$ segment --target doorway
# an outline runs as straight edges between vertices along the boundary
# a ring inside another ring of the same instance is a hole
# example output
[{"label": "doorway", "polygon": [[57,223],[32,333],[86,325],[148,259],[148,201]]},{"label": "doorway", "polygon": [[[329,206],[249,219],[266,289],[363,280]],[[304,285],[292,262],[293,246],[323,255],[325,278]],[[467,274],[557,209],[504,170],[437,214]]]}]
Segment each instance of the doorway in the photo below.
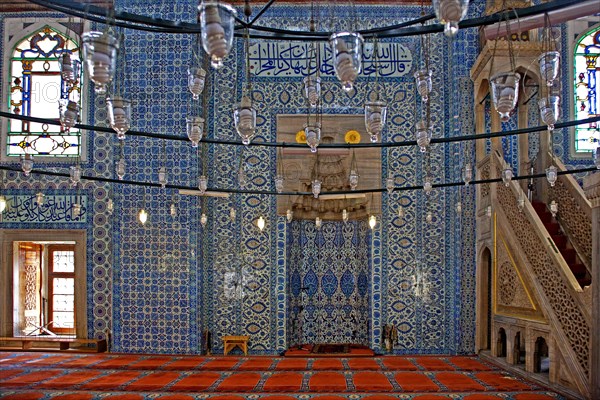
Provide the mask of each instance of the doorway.
[{"label": "doorway", "polygon": [[65,335],[87,338],[87,300],[85,240],[85,231],[29,230],[6,230],[1,233],[2,243],[2,267],[1,276],[6,283],[1,290],[2,306],[0,310],[2,336],[54,336]]}]

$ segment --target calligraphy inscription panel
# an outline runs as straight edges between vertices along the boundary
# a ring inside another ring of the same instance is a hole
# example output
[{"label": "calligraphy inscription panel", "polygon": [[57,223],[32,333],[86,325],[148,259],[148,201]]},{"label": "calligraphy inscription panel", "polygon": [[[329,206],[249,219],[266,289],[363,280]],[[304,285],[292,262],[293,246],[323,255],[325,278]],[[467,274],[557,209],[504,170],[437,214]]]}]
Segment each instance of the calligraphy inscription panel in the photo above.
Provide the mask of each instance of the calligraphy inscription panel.
[{"label": "calligraphy inscription panel", "polygon": [[[319,70],[321,75],[331,76],[335,75],[331,49],[326,43],[314,44],[320,57],[315,57],[315,50],[311,49],[311,43],[287,42],[261,42],[250,45],[250,72],[255,76],[262,77],[302,77],[315,73],[317,59],[321,60]],[[375,76],[376,68],[380,77],[402,77],[411,71],[413,58],[410,49],[398,43],[379,43],[376,61],[374,56],[372,43],[367,43],[363,49],[363,61],[362,76]]]},{"label": "calligraphy inscription panel", "polygon": [[[36,223],[83,223],[87,222],[87,217],[88,203],[86,195],[76,196],[54,195],[45,195],[43,203],[39,205],[36,200],[36,195],[18,195],[14,196],[7,196],[7,208],[2,215],[2,222]],[[78,203],[82,205],[79,214],[73,213],[74,205]]]}]

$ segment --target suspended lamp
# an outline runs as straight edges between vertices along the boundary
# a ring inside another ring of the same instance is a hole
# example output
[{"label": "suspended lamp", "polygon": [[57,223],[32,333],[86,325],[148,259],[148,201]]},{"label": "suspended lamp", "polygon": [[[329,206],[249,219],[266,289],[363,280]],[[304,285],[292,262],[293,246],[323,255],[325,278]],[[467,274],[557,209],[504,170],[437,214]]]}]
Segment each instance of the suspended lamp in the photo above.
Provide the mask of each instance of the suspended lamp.
[{"label": "suspended lamp", "polygon": [[33,168],[34,163],[33,158],[34,157],[30,154],[28,153],[21,157],[21,167],[24,174],[27,178],[29,176]]},{"label": "suspended lamp", "polygon": [[77,58],[73,57],[69,52],[65,52],[59,56],[59,67],[61,75],[61,79],[69,86],[73,86],[79,81],[81,74],[81,61]]},{"label": "suspended lamp", "polygon": [[427,176],[425,176],[423,184],[423,189],[426,195],[429,195],[431,192],[433,188],[431,178],[428,174]]},{"label": "suspended lamp", "polygon": [[427,152],[431,140],[432,134],[432,130],[431,126],[428,127],[425,121],[422,120],[417,122],[415,127],[416,131],[416,140],[418,145],[421,152]]},{"label": "suspended lamp", "polygon": [[432,89],[432,71],[429,69],[422,69],[415,72],[414,77],[416,81],[417,92],[419,93],[423,102],[428,102],[429,98],[429,94],[431,93]]},{"label": "suspended lamp", "polygon": [[200,222],[203,227],[206,225],[207,221],[207,215],[204,213],[202,213],[200,218]]},{"label": "suspended lamp", "polygon": [[167,183],[167,176],[166,167],[163,166],[159,168],[158,175],[158,182],[162,188],[165,188]]},{"label": "suspended lamp", "polygon": [[217,69],[223,66],[223,60],[229,52],[232,46],[234,29],[234,19],[237,14],[236,10],[227,4],[218,2],[202,2],[198,7],[200,15],[201,35],[203,48],[210,57],[212,67]]},{"label": "suspended lamp", "polygon": [[284,188],[284,179],[283,164],[281,148],[279,148],[277,152],[276,171],[276,175],[274,179],[274,182],[277,193],[282,193]]},{"label": "suspended lamp", "polygon": [[317,152],[317,148],[320,143],[321,139],[321,125],[319,122],[305,123],[304,130],[306,138],[306,142],[310,148],[311,152],[315,153]]},{"label": "suspended lamp", "polygon": [[236,210],[232,205],[229,210],[229,218],[231,223],[235,222],[236,216]]},{"label": "suspended lamp", "polygon": [[322,226],[322,219],[320,217],[316,217],[315,220],[315,225],[318,230],[320,230]]},{"label": "suspended lamp", "polygon": [[114,76],[116,68],[117,53],[119,48],[119,41],[115,36],[108,32],[89,31],[82,35],[83,49],[83,57],[87,67],[89,77],[95,85],[95,92],[102,95],[106,94],[107,86],[112,80]]},{"label": "suspended lamp", "polygon": [[208,183],[208,179],[205,175],[201,175],[199,178],[199,182],[198,187],[199,190],[201,195],[204,195],[207,189]]},{"label": "suspended lamp", "polygon": [[376,216],[372,214],[369,216],[368,223],[370,228],[373,229],[376,227],[377,221]]},{"label": "suspended lamp", "polygon": [[351,190],[356,190],[357,186],[358,188],[359,178],[358,167],[355,155],[355,152],[353,148],[352,155],[350,165],[349,179],[349,183]]},{"label": "suspended lamp", "polygon": [[312,191],[314,198],[318,198],[319,195],[321,191],[322,183],[320,179],[319,172],[319,158],[317,153],[311,176]]},{"label": "suspended lamp", "polygon": [[427,223],[432,223],[433,221],[433,212],[431,211],[427,211],[425,220],[426,220]]},{"label": "suspended lamp", "polygon": [[347,210],[345,209],[343,209],[342,212],[342,219],[344,223],[348,223],[347,222],[349,218],[349,215]]},{"label": "suspended lamp", "polygon": [[334,67],[336,75],[342,84],[343,91],[350,92],[353,88],[354,82],[361,71],[362,63],[362,49],[364,40],[361,34],[353,32],[340,32],[330,35],[329,42],[333,53]]},{"label": "suspended lamp", "polygon": [[374,101],[365,103],[365,123],[366,129],[370,136],[370,140],[374,143],[378,141],[380,137],[386,122],[387,110],[387,103],[382,101]]},{"label": "suspended lamp", "polygon": [[203,68],[199,67],[191,67],[187,69],[188,81],[188,88],[192,94],[192,98],[195,100],[198,100],[200,95],[204,89],[205,84],[206,72]]},{"label": "suspended lamp", "polygon": [[460,201],[456,203],[456,212],[457,214],[461,214],[462,210],[462,201],[461,203]]},{"label": "suspended lamp", "polygon": [[553,218],[556,217],[556,216],[558,212],[558,203],[554,200],[552,200],[550,204],[550,211]]},{"label": "suspended lamp", "polygon": [[545,82],[547,86],[552,86],[554,82],[558,76],[560,63],[560,53],[557,51],[548,51],[541,54],[538,59],[539,65],[540,75]]},{"label": "suspended lamp", "polygon": [[519,73],[511,72],[495,74],[490,80],[492,95],[492,100],[496,110],[500,115],[502,121],[507,122],[510,118],[510,114],[514,109],[517,103],[518,99],[519,82],[521,77]]},{"label": "suspended lamp", "polygon": [[169,210],[169,212],[172,217],[176,217],[177,215],[177,207],[175,203],[173,201],[170,205]]},{"label": "suspended lamp", "polygon": [[76,218],[80,216],[81,214],[81,208],[82,208],[81,204],[77,203],[74,203],[72,209],[72,214],[73,218]]},{"label": "suspended lamp", "polygon": [[321,81],[320,77],[316,76],[308,76],[303,79],[304,89],[304,95],[308,102],[311,107],[316,107],[319,103],[321,91]]},{"label": "suspended lamp", "polygon": [[119,180],[123,180],[124,177],[126,172],[126,163],[124,158],[122,158],[117,162],[116,167],[116,173],[119,179]]},{"label": "suspended lamp", "polygon": [[81,166],[78,164],[70,167],[69,171],[70,175],[70,181],[73,186],[77,186],[77,185],[81,180],[82,175],[82,171]]},{"label": "suspended lamp", "polygon": [[467,162],[464,166],[462,172],[462,177],[465,184],[467,186],[469,185],[473,178],[473,170],[471,164]]},{"label": "suspended lamp", "polygon": [[36,204],[37,202],[38,206],[42,206],[44,202],[44,198],[45,196],[42,192],[38,192],[36,195]]},{"label": "suspended lamp", "polygon": [[397,216],[400,220],[401,219],[405,217],[405,211],[403,206],[401,205],[403,204],[399,204],[398,207]]},{"label": "suspended lamp", "polygon": [[191,116],[186,118],[187,135],[191,142],[194,148],[198,147],[199,143],[203,136],[203,131],[205,119],[197,116]]},{"label": "suspended lamp", "polygon": [[112,214],[114,210],[114,203],[113,199],[109,197],[107,201],[106,209],[108,213],[108,214]]},{"label": "suspended lamp", "polygon": [[138,214],[138,218],[141,224],[145,224],[146,223],[148,218],[148,214],[144,208],[141,208]]},{"label": "suspended lamp", "polygon": [[59,102],[59,120],[64,132],[68,133],[73,126],[78,122],[79,116],[79,112],[80,108],[77,102],[66,99],[61,99]]},{"label": "suspended lamp", "polygon": [[520,195],[517,201],[519,212],[522,212],[525,206],[525,196],[523,191],[521,191]]},{"label": "suspended lamp", "polygon": [[452,37],[456,35],[459,29],[458,24],[467,14],[469,2],[468,0],[432,0],[435,13],[440,23],[444,24],[444,34],[448,37]]},{"label": "suspended lamp", "polygon": [[513,177],[513,172],[511,168],[510,167],[506,167],[508,168],[503,169],[501,173],[501,177],[506,187],[508,187]]},{"label": "suspended lamp", "polygon": [[551,187],[554,187],[557,180],[558,174],[557,176],[558,168],[553,165],[552,165],[545,170],[546,174],[547,181],[548,181]]},{"label": "suspended lamp", "polygon": [[256,224],[260,231],[263,231],[265,227],[266,223],[265,218],[264,220],[263,216],[260,216],[257,220]]},{"label": "suspended lamp", "polygon": [[131,101],[119,96],[115,96],[106,99],[110,125],[117,134],[117,138],[121,140],[125,139],[125,133],[130,129],[131,117]]},{"label": "suspended lamp", "polygon": [[559,117],[560,109],[560,96],[556,95],[551,95],[547,97],[543,97],[539,99],[539,106],[540,116],[542,120],[547,126],[549,131],[554,131],[554,125],[557,121]]},{"label": "suspended lamp", "polygon": [[239,105],[234,111],[234,119],[235,127],[244,145],[248,145],[257,132],[255,132],[256,126],[256,110],[252,107],[252,103],[249,97],[244,96]]},{"label": "suspended lamp", "polygon": [[286,218],[287,222],[291,222],[293,219],[293,211],[291,209],[287,209],[286,212]]},{"label": "suspended lamp", "polygon": [[392,174],[389,174],[386,180],[386,190],[389,192],[387,193],[392,193],[395,187],[395,180]]}]

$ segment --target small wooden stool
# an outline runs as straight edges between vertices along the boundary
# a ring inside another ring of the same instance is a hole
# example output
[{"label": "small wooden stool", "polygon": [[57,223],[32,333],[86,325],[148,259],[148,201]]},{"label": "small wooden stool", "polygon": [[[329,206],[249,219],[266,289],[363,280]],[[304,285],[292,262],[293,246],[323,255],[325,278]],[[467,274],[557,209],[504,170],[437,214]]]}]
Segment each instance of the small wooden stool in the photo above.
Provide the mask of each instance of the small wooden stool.
[{"label": "small wooden stool", "polygon": [[244,355],[247,355],[247,344],[250,336],[223,336],[222,338],[224,345],[224,355],[226,355],[237,346],[244,352]]}]

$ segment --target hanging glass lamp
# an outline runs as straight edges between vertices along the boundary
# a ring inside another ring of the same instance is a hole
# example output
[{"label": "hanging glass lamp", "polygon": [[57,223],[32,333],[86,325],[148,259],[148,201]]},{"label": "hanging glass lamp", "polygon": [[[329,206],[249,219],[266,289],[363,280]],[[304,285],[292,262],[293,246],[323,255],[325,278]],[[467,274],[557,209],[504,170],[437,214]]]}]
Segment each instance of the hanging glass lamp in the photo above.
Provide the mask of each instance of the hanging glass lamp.
[{"label": "hanging glass lamp", "polygon": [[75,186],[79,183],[80,183],[82,175],[82,170],[80,165],[74,165],[70,167],[69,171],[70,175],[70,179],[71,185]]},{"label": "hanging glass lamp", "polygon": [[167,183],[167,174],[166,167],[163,166],[162,168],[161,166],[158,172],[158,181],[162,188],[165,188]]},{"label": "hanging glass lamp", "polygon": [[548,181],[551,187],[554,187],[558,177],[557,173],[558,171],[557,167],[553,165],[551,165],[551,166],[547,168],[545,172],[546,172],[547,181]]},{"label": "hanging glass lamp", "polygon": [[513,177],[513,172],[511,168],[510,167],[506,167],[508,168],[503,169],[501,173],[501,177],[506,187],[508,187]]},{"label": "hanging glass lamp", "polygon": [[320,217],[316,217],[315,219],[315,223],[316,229],[320,230],[322,226],[322,219]]},{"label": "hanging glass lamp", "polygon": [[416,81],[417,92],[419,93],[421,97],[423,102],[427,102],[429,98],[429,94],[431,93],[432,89],[432,71],[429,69],[422,69],[415,72],[414,77]]},{"label": "hanging glass lamp", "polygon": [[386,190],[389,192],[387,193],[391,193],[394,191],[395,185],[395,180],[394,178],[391,174],[387,176],[386,183]]},{"label": "hanging glass lamp", "polygon": [[462,210],[462,201],[461,203],[460,201],[456,203],[456,212],[457,214],[461,214]]},{"label": "hanging glass lamp", "polygon": [[550,211],[553,218],[555,218],[558,212],[558,203],[554,200],[552,200],[550,204]]},{"label": "hanging glass lamp", "polygon": [[321,191],[322,182],[317,178],[312,181],[312,191],[314,198],[318,198],[319,195]]},{"label": "hanging glass lamp", "polygon": [[2,195],[0,195],[0,213],[3,213],[6,209],[8,204],[6,198]]},{"label": "hanging glass lamp", "polygon": [[208,179],[205,175],[201,175],[199,178],[199,182],[198,187],[199,190],[201,195],[204,195],[208,187]]},{"label": "hanging glass lamp", "polygon": [[287,222],[291,222],[293,219],[293,211],[291,209],[287,209],[286,212],[286,218]]},{"label": "hanging glass lamp", "polygon": [[191,142],[194,148],[198,147],[199,143],[203,136],[203,132],[204,124],[205,120],[203,118],[195,116],[191,116],[186,118],[187,135]]},{"label": "hanging glass lamp", "polygon": [[538,59],[539,65],[540,74],[541,78],[545,81],[547,86],[552,86],[554,82],[558,76],[560,64],[560,53],[557,51],[548,51],[540,55]]},{"label": "hanging glass lamp", "polygon": [[423,189],[425,194],[428,195],[430,194],[433,188],[432,182],[430,176],[426,176],[424,179],[423,185]]},{"label": "hanging glass lamp", "polygon": [[244,95],[239,105],[234,111],[234,119],[235,127],[244,145],[248,145],[256,133],[256,110],[252,106],[250,98]]},{"label": "hanging glass lamp", "polygon": [[307,144],[310,148],[311,152],[313,153],[317,152],[317,148],[320,143],[321,139],[321,124],[317,122],[313,123],[305,124],[304,129]]},{"label": "hanging glass lamp", "polygon": [[27,178],[29,176],[33,168],[34,163],[32,154],[25,154],[21,159],[21,167],[24,174]]},{"label": "hanging glass lamp", "polygon": [[61,74],[61,78],[68,86],[72,86],[78,82],[80,78],[81,74],[81,62],[78,58],[74,57],[69,53],[65,51],[59,58],[59,67]]},{"label": "hanging glass lamp", "polygon": [[95,92],[98,94],[105,94],[107,89],[107,85],[111,82],[114,76],[116,68],[117,52],[119,48],[119,43],[117,38],[108,32],[89,31],[82,35],[83,49],[83,56],[87,69],[89,77],[95,85]]},{"label": "hanging glass lamp", "polygon": [[72,127],[76,124],[79,118],[79,112],[80,108],[77,102],[72,101],[65,99],[59,100],[59,119],[62,127],[64,131],[68,133]]},{"label": "hanging glass lamp", "polygon": [[216,2],[202,2],[198,7],[200,15],[201,35],[203,48],[210,57],[212,68],[219,68],[223,66],[223,60],[229,52],[232,46],[234,30],[234,19],[237,14],[236,10],[227,4]]},{"label": "hanging glass lamp", "polygon": [[108,198],[106,208],[107,212],[112,215],[112,214],[114,210],[114,202],[112,198]]},{"label": "hanging glass lamp", "polygon": [[232,205],[229,210],[229,218],[231,223],[235,222],[237,212],[236,211],[236,210]]},{"label": "hanging glass lamp", "polygon": [[364,111],[365,119],[365,123],[366,129],[370,136],[370,140],[374,143],[378,141],[385,126],[387,113],[387,103],[380,101],[375,101],[371,102],[366,102]]},{"label": "hanging glass lamp", "polygon": [[329,41],[333,54],[334,69],[338,78],[342,84],[343,91],[350,92],[353,88],[354,82],[361,71],[362,63],[362,49],[364,40],[361,34],[352,32],[339,32],[331,35]]},{"label": "hanging glass lamp", "polygon": [[462,177],[465,184],[465,185],[469,185],[473,178],[473,171],[472,167],[470,163],[465,163],[465,164],[462,171]]},{"label": "hanging glass lamp", "polygon": [[321,94],[321,79],[316,76],[308,76],[303,79],[304,87],[304,95],[308,102],[311,107],[316,107],[319,101]]},{"label": "hanging glass lamp", "polygon": [[416,131],[416,140],[418,145],[421,152],[426,152],[430,143],[432,135],[432,131],[431,127],[427,127],[426,122],[422,120],[417,122],[415,127]]},{"label": "hanging glass lamp", "polygon": [[263,231],[266,225],[266,221],[263,216],[260,216],[257,220],[257,226],[261,232],[262,231]]},{"label": "hanging glass lamp", "polygon": [[282,193],[284,188],[284,179],[282,175],[276,175],[274,180],[275,186],[277,193]]},{"label": "hanging glass lamp", "polygon": [[377,223],[377,219],[376,219],[375,215],[370,215],[368,220],[369,226],[372,230],[373,229],[375,228]]},{"label": "hanging glass lamp", "polygon": [[116,173],[119,179],[119,180],[123,180],[124,177],[126,172],[126,163],[124,159],[122,158],[117,162],[116,167]]},{"label": "hanging glass lamp", "polygon": [[81,214],[82,205],[78,203],[74,203],[72,207],[72,217],[75,218],[79,217]]},{"label": "hanging glass lamp", "polygon": [[556,95],[545,97],[539,98],[539,106],[540,116],[543,122],[548,126],[548,130],[550,131],[554,130],[554,126],[558,119],[560,115],[560,96]]},{"label": "hanging glass lamp", "polygon": [[433,212],[431,211],[427,211],[425,220],[426,220],[427,223],[432,223],[433,221]]},{"label": "hanging glass lamp", "polygon": [[492,98],[493,103],[495,108],[500,115],[502,121],[506,122],[510,119],[510,115],[517,103],[518,97],[520,74],[512,72],[502,73],[497,74],[490,79]]},{"label": "hanging glass lamp", "polygon": [[44,198],[45,196],[42,192],[38,192],[36,195],[36,204],[37,202],[38,206],[42,206],[44,202]]},{"label": "hanging glass lamp", "polygon": [[117,138],[121,140],[125,139],[125,133],[130,129],[131,117],[131,101],[127,99],[117,96],[106,99],[110,124],[117,134]]},{"label": "hanging glass lamp", "polygon": [[193,100],[198,100],[200,95],[204,89],[205,83],[206,72],[203,68],[199,67],[190,67],[187,72],[188,74],[188,88],[192,94]]},{"label": "hanging glass lamp", "polygon": [[401,205],[403,204],[399,204],[397,213],[397,217],[400,219],[404,218],[405,216],[405,211],[403,206]]},{"label": "hanging glass lamp", "polygon": [[348,223],[347,222],[349,218],[348,211],[345,209],[343,209],[342,212],[342,220],[344,223]]},{"label": "hanging glass lamp", "polygon": [[455,36],[459,29],[458,24],[466,15],[468,10],[469,0],[432,0],[435,13],[440,23],[444,24],[444,33],[447,37],[451,37]]}]

